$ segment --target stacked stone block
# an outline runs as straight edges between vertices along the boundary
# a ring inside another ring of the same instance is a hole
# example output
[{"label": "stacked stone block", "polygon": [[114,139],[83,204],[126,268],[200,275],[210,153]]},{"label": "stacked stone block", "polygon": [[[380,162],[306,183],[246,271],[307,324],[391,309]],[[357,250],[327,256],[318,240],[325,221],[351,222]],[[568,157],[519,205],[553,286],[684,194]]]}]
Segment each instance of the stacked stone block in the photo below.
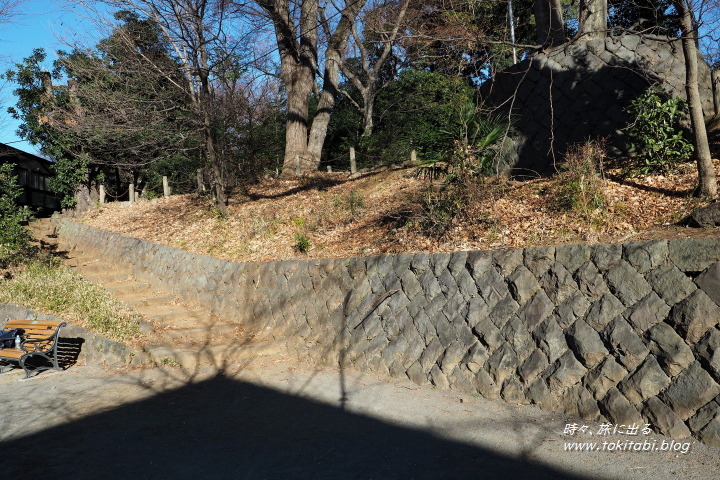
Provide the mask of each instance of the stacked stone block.
[{"label": "stacked stone block", "polygon": [[[569,145],[585,142],[589,139],[608,138],[611,153],[617,155],[628,153],[626,136],[621,130],[628,124],[628,117],[624,111],[632,100],[651,85],[660,85],[672,95],[686,100],[684,55],[680,44],[661,37],[624,35],[567,44],[537,53],[525,60],[497,74],[495,78],[482,86],[480,92],[486,106],[510,117],[515,129],[514,144],[509,153],[509,167],[518,175],[541,176],[555,174],[555,165],[560,162]],[[705,115],[713,114],[711,71],[704,59],[699,58],[699,88]]]},{"label": "stacked stone block", "polygon": [[286,346],[291,354],[327,364],[333,363],[428,384],[515,403],[526,403],[592,420],[607,420],[618,424],[651,423],[658,432],[674,437],[693,436],[710,445],[720,446],[720,238],[663,240],[605,245],[571,245],[510,250],[401,255],[345,259],[319,259],[246,264],[225,262],[64,221],[59,232],[64,241],[101,250],[110,257],[132,264],[137,274],[166,284],[180,296],[210,305],[218,315],[244,323],[247,331],[270,335]]}]

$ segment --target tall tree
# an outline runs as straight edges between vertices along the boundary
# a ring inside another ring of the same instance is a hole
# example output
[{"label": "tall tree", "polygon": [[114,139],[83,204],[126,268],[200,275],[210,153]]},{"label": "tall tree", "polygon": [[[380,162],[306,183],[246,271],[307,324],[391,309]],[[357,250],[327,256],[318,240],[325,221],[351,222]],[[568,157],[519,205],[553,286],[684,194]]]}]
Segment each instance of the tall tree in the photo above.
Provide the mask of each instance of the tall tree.
[{"label": "tall tree", "polygon": [[539,44],[546,46],[554,46],[559,45],[565,42],[565,35],[563,19],[563,8],[560,0],[534,0],[534,7],[535,19],[537,27],[537,40]]},{"label": "tall tree", "polygon": [[[104,0],[106,4],[120,10],[134,11],[141,17],[152,20],[158,27],[173,53],[173,58],[182,65],[181,69],[186,87],[180,90],[186,93],[202,124],[203,140],[203,153],[213,173],[212,183],[217,207],[227,213],[227,198],[223,183],[221,159],[217,151],[217,138],[218,132],[213,114],[214,96],[214,78],[220,68],[226,70],[229,64],[239,65],[246,40],[238,30],[233,30],[233,23],[237,16],[237,11],[230,2],[213,0]],[[150,57],[143,57],[148,65],[158,71],[163,71]],[[92,8],[91,2],[86,2],[87,8]]]},{"label": "tall tree", "polygon": [[[202,122],[189,100],[180,64],[169,56],[168,47],[156,23],[129,12],[120,12],[115,16],[120,21],[109,36],[92,49],[75,48],[70,52],[59,52],[52,73],[43,71],[44,52],[38,50],[8,75],[21,86],[16,92],[20,100],[11,113],[23,122],[20,127],[20,134],[56,160],[54,187],[63,197],[63,207],[70,207],[79,200],[79,211],[98,198],[91,188],[94,176],[102,170],[107,174],[117,168],[132,176],[136,185],[149,165],[160,160],[195,154],[198,149],[198,133],[202,132]],[[51,77],[67,79],[67,85],[52,85]]]},{"label": "tall tree", "polygon": [[75,49],[70,53],[61,52],[56,65],[68,80],[67,98],[55,105],[50,113],[54,127],[76,138],[95,163],[137,170],[161,158],[180,154],[197,147],[197,133],[202,130],[202,124],[188,100],[187,86],[184,82],[180,64],[169,56],[167,43],[163,41],[162,34],[154,21],[140,18],[132,12],[120,12],[115,15],[121,22],[107,39],[102,39],[95,49]]},{"label": "tall tree", "polygon": [[[325,10],[329,4],[321,6],[318,0],[302,0],[298,5],[288,0],[255,0],[273,25],[281,64],[280,73],[286,93],[286,135],[285,156],[282,175],[287,178],[299,173],[306,174],[317,170],[325,139],[331,111],[335,103],[338,93],[340,62],[339,53],[344,50],[353,25],[366,0],[347,0],[344,6],[330,12]],[[317,110],[311,122],[310,115],[310,97],[314,94],[318,103]],[[319,41],[319,33],[324,22],[326,26],[325,37],[327,44],[323,46]],[[320,63],[324,64],[324,72],[320,75]],[[321,53],[325,53],[324,62],[320,61]],[[317,85],[322,78],[322,91]]]},{"label": "tall tree", "polygon": [[693,21],[694,14],[690,0],[673,0],[673,4],[680,18],[682,37],[682,43],[685,60],[686,76],[686,90],[689,109],[694,146],[698,169],[698,186],[697,193],[701,196],[713,198],[717,196],[717,183],[716,174],[712,161],[699,91],[698,80],[698,61],[699,57],[697,46],[698,33],[697,26]]},{"label": "tall tree", "polygon": [[641,33],[674,37],[680,35],[680,21],[672,0],[608,0],[609,8],[608,23],[610,27],[636,31]]},{"label": "tall tree", "polygon": [[603,38],[607,35],[608,9],[608,5],[607,0],[580,0],[577,38],[584,41],[592,39]]},{"label": "tall tree", "polygon": [[512,47],[523,49],[536,46],[536,27],[532,17],[533,3],[528,0],[517,0],[513,2],[515,42],[512,38],[509,17],[509,6],[507,2],[456,0],[430,0],[421,2],[411,2],[408,14],[408,27],[401,40],[399,50],[402,54],[405,65],[411,65],[415,68],[423,68],[448,75],[465,78],[469,83],[481,83],[499,71],[513,64]]},{"label": "tall tree", "polygon": [[35,146],[39,146],[42,153],[56,160],[54,168],[56,174],[51,183],[53,190],[61,195],[61,205],[65,208],[75,207],[77,188],[88,179],[88,157],[83,154],[81,145],[73,136],[63,132],[57,128],[57,123],[51,122],[51,111],[55,105],[68,103],[67,90],[61,91],[53,88],[52,77],[59,78],[60,72],[57,68],[52,72],[47,72],[44,66],[46,55],[42,49],[35,49],[32,54],[4,75],[7,79],[16,83],[18,87],[14,92],[17,97],[16,106],[8,108],[10,115],[21,122],[17,131],[18,136]]}]

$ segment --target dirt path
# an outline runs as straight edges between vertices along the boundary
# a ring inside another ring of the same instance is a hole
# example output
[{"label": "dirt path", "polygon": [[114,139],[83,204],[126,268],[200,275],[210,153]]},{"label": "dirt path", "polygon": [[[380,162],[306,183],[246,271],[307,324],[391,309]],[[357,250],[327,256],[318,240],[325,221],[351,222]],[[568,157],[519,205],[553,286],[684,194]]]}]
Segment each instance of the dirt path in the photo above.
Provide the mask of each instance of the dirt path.
[{"label": "dirt path", "polygon": [[105,288],[113,297],[127,304],[144,319],[140,325],[143,336],[129,346],[137,352],[141,351],[147,353],[152,361],[163,364],[176,364],[189,369],[199,366],[214,366],[241,361],[249,356],[278,352],[278,347],[270,343],[244,334],[243,326],[224,319],[220,319],[202,305],[193,305],[182,302],[162,285],[145,281],[134,277],[129,265],[112,261],[98,252],[67,249],[59,242],[49,218],[44,218],[31,223],[30,228],[40,247],[53,252],[66,265],[90,281]]},{"label": "dirt path", "polygon": [[[2,478],[26,479],[38,477],[84,479],[195,479],[199,478],[258,479],[475,479],[711,479],[720,476],[720,450],[693,443],[686,454],[663,452],[564,452],[565,441],[593,439],[562,436],[566,424],[574,422],[560,415],[393,380],[332,369],[316,369],[274,356],[258,358],[222,371],[203,368],[192,372],[179,368],[156,368],[110,371],[95,367],[74,367],[64,373],[46,373],[22,383],[16,373],[0,375],[0,451],[7,460],[2,466]],[[660,445],[664,438],[653,434],[646,437],[607,437],[609,441],[646,440]]]}]

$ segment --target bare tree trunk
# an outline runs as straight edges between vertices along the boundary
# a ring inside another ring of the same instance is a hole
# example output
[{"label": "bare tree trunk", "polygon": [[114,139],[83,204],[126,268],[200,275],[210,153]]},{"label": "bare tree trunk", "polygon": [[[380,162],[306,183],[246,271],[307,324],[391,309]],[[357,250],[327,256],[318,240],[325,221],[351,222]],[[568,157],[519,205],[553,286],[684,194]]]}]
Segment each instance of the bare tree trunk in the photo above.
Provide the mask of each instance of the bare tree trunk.
[{"label": "bare tree trunk", "polygon": [[681,19],[682,41],[686,71],[686,89],[693,135],[693,141],[698,168],[698,184],[697,195],[713,198],[717,196],[717,184],[716,175],[712,161],[699,91],[698,82],[698,54],[696,41],[697,37],[697,32],[693,25],[692,18],[692,12],[683,0],[674,0],[673,3]]},{"label": "bare tree trunk", "polygon": [[317,161],[312,159],[308,148],[309,104],[317,71],[318,27],[318,18],[319,0],[302,0],[297,26],[292,16],[289,0],[256,0],[273,22],[281,63],[281,78],[285,86],[287,99],[285,156],[283,165],[282,178],[289,178],[295,176],[296,168],[296,158],[300,159],[300,172],[305,173],[317,169]]},{"label": "bare tree trunk", "polygon": [[720,116],[720,71],[715,70],[711,72],[712,90],[713,94],[714,116],[716,117]]},{"label": "bare tree trunk", "polygon": [[[295,176],[298,170],[300,175],[317,171],[330,117],[338,91],[340,60],[352,26],[358,14],[365,4],[365,0],[349,0],[342,12],[342,16],[333,32],[325,19],[318,0],[301,0],[299,16],[295,17],[297,4],[286,0],[255,0],[273,22],[281,65],[281,78],[285,86],[287,99],[285,155],[281,177],[288,178]],[[318,76],[318,41],[320,28],[324,29],[327,42],[322,92],[318,91],[316,80]],[[309,116],[310,95],[314,92],[318,101],[318,108],[311,126]],[[299,159],[299,169],[295,160]]]},{"label": "bare tree trunk", "polygon": [[323,10],[319,10],[322,25],[329,39],[325,57],[325,67],[323,79],[323,90],[319,99],[317,111],[311,127],[308,150],[316,169],[318,168],[331,113],[339,93],[339,74],[342,63],[342,54],[346,47],[355,20],[365,2],[361,1],[349,2],[343,12],[341,19],[332,33]]},{"label": "bare tree trunk", "polygon": [[294,176],[296,155],[300,158],[301,170],[305,171],[314,169],[309,163],[308,144],[309,102],[312,91],[312,84],[314,77],[313,71],[305,65],[289,60],[290,65],[283,65],[282,78],[285,84],[287,99],[286,128],[286,141],[285,154],[282,177]]},{"label": "bare tree trunk", "polygon": [[371,136],[373,132],[374,124],[373,118],[374,104],[376,98],[376,94],[374,95],[368,95],[365,99],[365,103],[363,111],[363,132],[362,137],[366,138]]},{"label": "bare tree trunk", "polygon": [[363,76],[359,75],[345,64],[340,64],[343,73],[360,93],[362,98],[362,105],[355,101],[347,91],[340,91],[354,107],[363,115],[363,137],[369,137],[372,133],[374,125],[373,119],[374,105],[377,95],[385,85],[379,81],[379,74],[392,52],[392,48],[397,40],[404,22],[410,0],[403,0],[395,18],[390,31],[380,30],[372,32],[383,41],[383,47],[379,56],[374,62],[372,56],[367,50],[356,26],[351,25],[351,31],[359,54]]},{"label": "bare tree trunk", "polygon": [[607,0],[581,0],[579,8],[579,20],[578,31],[576,38],[584,41],[592,39],[604,38],[606,36],[607,26],[608,9]]},{"label": "bare tree trunk", "polygon": [[225,215],[229,214],[228,205],[228,200],[224,190],[224,185],[220,162],[215,149],[215,140],[209,115],[206,112],[204,121],[205,152],[213,171],[212,186],[215,206]]},{"label": "bare tree trunk", "polygon": [[317,170],[319,166],[323,147],[326,136],[332,110],[335,104],[337,93],[337,87],[339,80],[339,55],[336,51],[328,49],[326,53],[326,60],[323,90],[320,96],[316,112],[310,130],[308,145],[309,163],[308,167]]},{"label": "bare tree trunk", "polygon": [[210,81],[210,74],[209,61],[203,21],[200,10],[192,10],[194,15],[192,24],[194,36],[198,41],[197,53],[199,66],[198,75],[200,82],[197,97],[197,110],[201,112],[203,124],[203,132],[205,144],[205,154],[213,172],[212,185],[215,206],[225,215],[229,213],[227,196],[225,195],[221,161],[217,154],[213,117],[210,110],[213,104],[214,96],[214,91]]},{"label": "bare tree trunk", "polygon": [[537,34],[538,43],[547,46],[554,46],[559,45],[565,42],[564,24],[562,16],[562,6],[560,0],[534,0],[534,10],[536,22]]}]

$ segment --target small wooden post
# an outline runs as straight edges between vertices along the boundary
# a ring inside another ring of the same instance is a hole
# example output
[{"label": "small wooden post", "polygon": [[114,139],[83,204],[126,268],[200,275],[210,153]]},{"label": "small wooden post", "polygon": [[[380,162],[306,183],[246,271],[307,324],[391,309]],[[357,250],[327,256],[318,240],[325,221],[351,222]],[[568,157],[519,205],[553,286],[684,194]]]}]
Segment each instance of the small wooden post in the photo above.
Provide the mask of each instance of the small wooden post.
[{"label": "small wooden post", "polygon": [[327,167],[327,171],[328,173],[332,173],[332,168],[329,164]]},{"label": "small wooden post", "polygon": [[205,192],[205,186],[203,180],[203,178],[202,169],[197,169],[197,177],[198,191],[199,193],[204,192]]},{"label": "small wooden post", "polygon": [[135,185],[131,183],[129,185],[129,202],[132,203],[135,201]]},{"label": "small wooden post", "polygon": [[417,157],[416,150],[413,149],[411,152],[410,160],[412,164],[415,164],[416,160],[417,162]]},{"label": "small wooden post", "polygon": [[165,198],[167,198],[170,196],[171,192],[167,176],[163,176],[162,178],[163,186],[163,193]]},{"label": "small wooden post", "polygon": [[357,169],[355,155],[355,151],[354,147],[350,147],[350,164],[351,174],[355,174],[357,173]]},{"label": "small wooden post", "polygon": [[105,204],[106,196],[105,188],[104,185],[101,184],[99,187],[99,201],[100,205],[101,205]]},{"label": "small wooden post", "polygon": [[720,117],[720,70],[716,70],[711,72],[711,78],[715,115]]},{"label": "small wooden post", "polygon": [[297,177],[301,176],[301,172],[300,157],[297,153],[295,156],[296,174]]}]

